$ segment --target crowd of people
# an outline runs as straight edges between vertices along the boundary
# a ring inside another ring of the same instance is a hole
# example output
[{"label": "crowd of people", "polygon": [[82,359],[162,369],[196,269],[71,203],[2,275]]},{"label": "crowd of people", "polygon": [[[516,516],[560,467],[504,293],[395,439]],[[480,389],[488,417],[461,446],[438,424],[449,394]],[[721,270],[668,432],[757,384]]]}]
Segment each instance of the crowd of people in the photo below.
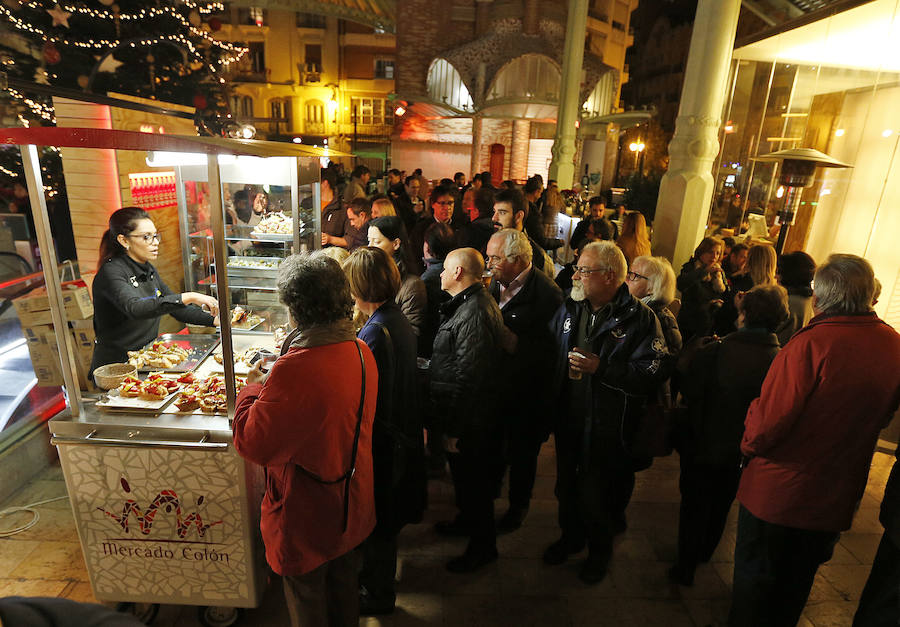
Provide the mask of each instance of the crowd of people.
[{"label": "crowd of people", "polygon": [[[735,497],[740,505],[730,626],[794,625],[800,617],[818,566],[827,560],[862,496],[878,435],[900,405],[900,335],[873,313],[877,284],[870,263],[856,255],[834,254],[819,266],[802,251],[778,257],[772,245],[706,237],[677,276],[668,260],[651,254],[647,221],[641,213],[616,210],[609,220],[603,198],[595,197],[569,240],[575,258],[560,268],[553,253],[563,247],[554,222],[564,205],[554,182],[531,177],[522,188],[510,181],[495,189],[487,172],[468,182],[462,172],[433,186],[420,173],[387,172],[386,195],[366,196],[370,171],[359,165],[342,191],[332,170],[322,172],[322,252],[291,256],[279,268],[278,290],[295,327],[268,373],[257,363],[237,401],[233,440],[240,455],[267,468],[261,527],[268,563],[282,578],[293,625],[356,625],[358,616],[391,613],[395,603],[397,540],[405,525],[423,520],[428,479],[450,470],[458,515],[435,524],[437,533],[468,538],[466,550],[445,564],[451,573],[471,573],[498,559],[496,535],[516,532],[528,515],[540,447],[552,434],[556,450],[559,537],[543,553],[544,563],[558,565],[587,549],[578,574],[587,585],[603,581],[613,556],[613,538],[627,528],[626,510],[639,472],[675,447],[681,462],[678,555],[668,575],[680,585],[691,586],[697,566],[712,558]],[[896,467],[885,497],[885,534],[854,625],[897,624],[900,581],[900,477]],[[507,508],[497,521],[493,511],[508,472]]]}]

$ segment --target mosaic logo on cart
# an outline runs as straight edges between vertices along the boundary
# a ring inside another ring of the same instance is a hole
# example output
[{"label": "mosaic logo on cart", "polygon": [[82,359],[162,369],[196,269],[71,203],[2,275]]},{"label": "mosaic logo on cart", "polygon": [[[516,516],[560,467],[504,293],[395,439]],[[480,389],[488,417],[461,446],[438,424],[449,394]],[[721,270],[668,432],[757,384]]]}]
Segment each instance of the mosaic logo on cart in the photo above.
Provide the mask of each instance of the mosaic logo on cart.
[{"label": "mosaic logo on cart", "polygon": [[[224,524],[222,520],[205,522],[198,511],[185,511],[181,500],[175,490],[167,489],[161,491],[144,510],[134,498],[126,498],[120,512],[114,512],[101,507],[96,508],[102,512],[126,533],[130,534],[134,528],[143,536],[150,536],[157,516],[174,515],[175,529],[178,540],[161,540],[165,542],[211,545],[218,543],[202,542],[210,528]],[[102,543],[103,555],[114,555],[124,557],[135,557],[196,560],[228,563],[230,559],[228,553],[206,546],[177,549],[161,546],[123,546],[110,539]],[[127,479],[121,478],[122,489],[128,494],[132,491]],[[189,540],[185,539],[193,531],[200,540]],[[197,506],[201,506],[205,499],[201,495],[197,500]],[[116,538],[125,541],[133,538]]]}]

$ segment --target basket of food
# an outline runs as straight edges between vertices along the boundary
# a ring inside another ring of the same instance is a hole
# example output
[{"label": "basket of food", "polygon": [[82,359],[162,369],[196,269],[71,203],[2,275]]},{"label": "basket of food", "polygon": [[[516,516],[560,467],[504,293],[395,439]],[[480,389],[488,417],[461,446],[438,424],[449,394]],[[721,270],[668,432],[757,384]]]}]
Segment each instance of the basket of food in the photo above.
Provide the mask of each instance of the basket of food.
[{"label": "basket of food", "polygon": [[97,386],[106,390],[110,390],[118,387],[122,384],[126,377],[132,376],[136,376],[137,370],[133,364],[121,363],[114,363],[101,366],[93,371],[93,377]]}]

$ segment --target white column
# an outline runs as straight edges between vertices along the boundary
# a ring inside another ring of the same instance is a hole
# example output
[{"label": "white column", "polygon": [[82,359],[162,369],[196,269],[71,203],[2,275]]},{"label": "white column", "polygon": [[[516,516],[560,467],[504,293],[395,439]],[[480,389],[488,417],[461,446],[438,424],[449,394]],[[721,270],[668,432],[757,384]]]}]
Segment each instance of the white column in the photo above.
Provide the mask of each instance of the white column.
[{"label": "white column", "polygon": [[565,42],[556,133],[552,150],[552,159],[549,171],[549,178],[557,180],[561,189],[571,188],[575,175],[574,159],[575,155],[576,122],[580,105],[580,92],[587,16],[589,0],[569,0]]},{"label": "white column", "polygon": [[653,253],[671,258],[676,269],[689,258],[704,232],[715,182],[711,170],[719,148],[718,137],[741,0],[699,0],[693,30],[675,132],[669,147],[669,167],[661,182],[653,231]]}]

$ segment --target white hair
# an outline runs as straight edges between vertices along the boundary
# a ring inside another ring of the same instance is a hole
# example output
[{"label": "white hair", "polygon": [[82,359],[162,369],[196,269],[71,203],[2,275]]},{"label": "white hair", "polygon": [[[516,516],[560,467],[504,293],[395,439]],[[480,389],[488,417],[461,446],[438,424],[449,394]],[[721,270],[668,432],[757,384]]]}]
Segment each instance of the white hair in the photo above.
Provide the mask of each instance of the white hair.
[{"label": "white hair", "polygon": [[868,261],[861,257],[849,254],[832,254],[816,271],[814,281],[815,308],[822,313],[837,314],[852,314],[870,311],[875,287],[874,271]]},{"label": "white hair", "polygon": [[510,228],[504,228],[495,233],[492,237],[500,240],[502,245],[503,254],[507,260],[512,261],[516,259],[521,259],[526,264],[531,262],[533,253],[531,244],[524,232]]},{"label": "white hair", "polygon": [[622,251],[614,242],[608,241],[595,241],[586,245],[581,252],[581,258],[588,252],[594,255],[599,263],[601,268],[614,272],[619,283],[624,283],[627,275],[627,261]]},{"label": "white hair", "polygon": [[640,263],[643,267],[647,277],[650,297],[650,302],[659,303],[663,306],[669,305],[674,300],[676,279],[671,263],[665,257],[657,256],[639,256],[632,261],[632,269]]}]

